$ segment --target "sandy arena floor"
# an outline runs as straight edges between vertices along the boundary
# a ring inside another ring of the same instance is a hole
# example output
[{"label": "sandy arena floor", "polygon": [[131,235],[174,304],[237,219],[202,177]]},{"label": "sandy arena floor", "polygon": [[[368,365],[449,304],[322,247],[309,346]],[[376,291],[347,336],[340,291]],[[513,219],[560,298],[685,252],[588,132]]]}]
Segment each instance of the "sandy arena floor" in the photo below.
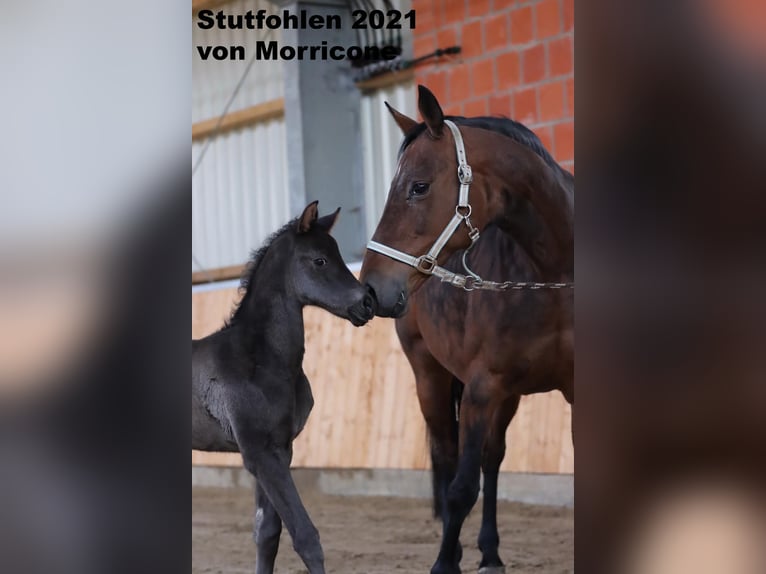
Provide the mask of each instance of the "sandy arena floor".
[{"label": "sandy arena floor", "polygon": [[[370,497],[338,497],[307,491],[302,493],[304,502],[320,533],[326,559],[327,572],[334,574],[423,574],[429,572],[438,550],[441,526],[432,519],[429,500]],[[255,546],[252,540],[253,496],[249,490],[234,488],[195,488],[193,492],[192,554],[193,574],[236,573],[253,574],[255,560]],[[500,502],[498,510],[501,545],[500,553],[509,574],[564,574],[573,572],[573,510]],[[475,547],[480,521],[480,500],[465,525],[461,539],[464,545],[463,572],[476,572],[480,554]],[[305,574],[306,569],[294,551],[288,534],[283,531],[276,567],[276,574]]]}]

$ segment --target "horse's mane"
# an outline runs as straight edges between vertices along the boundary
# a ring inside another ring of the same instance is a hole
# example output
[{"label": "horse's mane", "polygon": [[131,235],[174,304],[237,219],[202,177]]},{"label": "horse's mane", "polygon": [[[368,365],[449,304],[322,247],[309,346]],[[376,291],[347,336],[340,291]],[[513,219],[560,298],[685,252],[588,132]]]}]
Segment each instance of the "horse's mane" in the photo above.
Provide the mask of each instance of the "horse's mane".
[{"label": "horse's mane", "polygon": [[252,250],[248,261],[241,276],[238,290],[241,295],[241,299],[234,309],[229,319],[225,324],[227,328],[236,318],[237,314],[246,298],[250,288],[254,283],[255,277],[267,251],[274,241],[289,231],[296,229],[298,218],[296,217],[271,234],[267,238],[259,248]]},{"label": "horse's mane", "polygon": [[[487,116],[466,118],[462,116],[448,116],[444,118],[454,122],[459,125],[484,129],[502,134],[527,147],[536,153],[550,166],[558,169],[562,169],[544,146],[536,134],[519,122],[506,117],[491,117]],[[420,135],[427,129],[425,123],[421,123],[408,133],[401,145],[399,155]]]}]

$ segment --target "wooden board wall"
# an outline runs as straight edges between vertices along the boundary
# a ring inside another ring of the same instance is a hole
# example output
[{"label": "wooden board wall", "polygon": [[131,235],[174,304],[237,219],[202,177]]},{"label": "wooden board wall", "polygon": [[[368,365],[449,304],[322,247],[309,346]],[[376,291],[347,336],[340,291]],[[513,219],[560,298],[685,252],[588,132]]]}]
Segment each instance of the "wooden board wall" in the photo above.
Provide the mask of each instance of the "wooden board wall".
[{"label": "wooden board wall", "polygon": [[[295,442],[293,466],[325,468],[381,468],[426,469],[429,465],[426,430],[415,392],[413,375],[395,334],[393,320],[377,318],[361,329],[320,309],[308,307],[305,311],[306,347],[304,369],[312,385],[315,405],[305,429]],[[522,472],[573,473],[573,455],[570,408],[558,392],[524,397],[520,408],[509,429],[507,454],[501,470]],[[237,289],[231,288],[193,293],[192,306],[192,337],[199,338],[218,329],[229,315],[237,299]],[[237,466],[242,463],[239,455],[193,452],[191,464]]]}]

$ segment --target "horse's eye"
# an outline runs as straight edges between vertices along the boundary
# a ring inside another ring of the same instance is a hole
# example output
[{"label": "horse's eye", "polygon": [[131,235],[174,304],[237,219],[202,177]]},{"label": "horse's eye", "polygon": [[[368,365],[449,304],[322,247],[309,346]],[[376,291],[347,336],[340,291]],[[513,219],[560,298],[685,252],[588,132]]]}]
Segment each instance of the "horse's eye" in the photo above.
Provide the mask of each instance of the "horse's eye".
[{"label": "horse's eye", "polygon": [[429,184],[424,182],[415,182],[412,186],[409,195],[411,197],[416,197],[425,195],[429,189]]},{"label": "horse's eye", "polygon": [[324,266],[327,262],[325,258],[318,258],[313,260],[314,264],[318,266]]}]

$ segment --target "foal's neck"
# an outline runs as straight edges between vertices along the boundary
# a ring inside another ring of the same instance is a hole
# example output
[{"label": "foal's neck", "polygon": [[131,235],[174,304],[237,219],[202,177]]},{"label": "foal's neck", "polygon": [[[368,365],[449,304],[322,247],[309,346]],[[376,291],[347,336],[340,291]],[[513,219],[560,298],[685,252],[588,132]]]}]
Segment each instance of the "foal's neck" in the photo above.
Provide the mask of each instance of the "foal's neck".
[{"label": "foal's neck", "polygon": [[267,253],[252,278],[237,314],[237,324],[244,335],[243,342],[249,352],[270,357],[269,363],[275,362],[290,368],[300,367],[304,351],[304,339],[303,305],[290,287],[287,269],[290,259],[273,256]]}]

